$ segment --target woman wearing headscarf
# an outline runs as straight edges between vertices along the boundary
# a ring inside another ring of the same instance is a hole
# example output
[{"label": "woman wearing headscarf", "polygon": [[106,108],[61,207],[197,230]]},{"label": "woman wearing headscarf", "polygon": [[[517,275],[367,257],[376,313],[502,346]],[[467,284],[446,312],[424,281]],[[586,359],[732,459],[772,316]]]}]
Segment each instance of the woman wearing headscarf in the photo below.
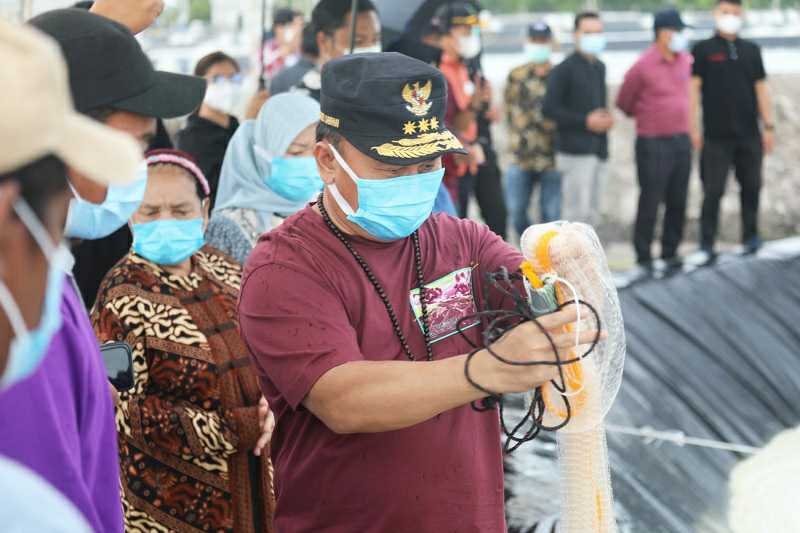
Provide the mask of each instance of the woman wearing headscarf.
[{"label": "woman wearing headscarf", "polygon": [[101,343],[124,342],[133,347],[134,387],[119,394],[116,410],[126,531],[272,533],[273,492],[267,449],[274,421],[248,364],[248,351],[239,336],[236,309],[241,277],[239,264],[204,243],[204,231],[208,221],[209,184],[189,155],[172,149],[148,153],[148,182],[143,202],[130,221],[134,239],[132,251],[110,271],[102,283],[92,316],[95,332]]},{"label": "woman wearing headscarf", "polygon": [[301,93],[291,92],[277,95],[268,100],[255,120],[244,122],[231,140],[223,164],[216,204],[207,233],[208,243],[242,263],[246,260],[261,234],[273,228],[281,219],[298,211],[323,188],[312,152],[316,143],[316,128],[320,115],[319,103]]}]

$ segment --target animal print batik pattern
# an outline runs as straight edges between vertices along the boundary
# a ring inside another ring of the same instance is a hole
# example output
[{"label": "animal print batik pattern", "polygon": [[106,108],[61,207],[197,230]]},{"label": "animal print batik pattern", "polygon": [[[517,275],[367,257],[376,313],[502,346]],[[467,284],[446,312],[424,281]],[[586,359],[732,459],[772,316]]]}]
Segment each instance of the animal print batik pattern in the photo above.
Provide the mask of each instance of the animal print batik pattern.
[{"label": "animal print batik pattern", "polygon": [[[101,342],[127,342],[132,348],[135,387],[120,394],[115,415],[119,437],[126,532],[271,531],[271,522],[254,529],[252,505],[266,506],[272,499],[253,503],[247,473],[248,454],[259,437],[257,411],[260,394],[252,367],[240,364],[248,359],[247,351],[239,336],[235,313],[242,271],[235,261],[206,246],[192,258],[193,270],[189,276],[170,275],[159,266],[131,253],[109,273],[103,283],[92,315],[96,333]],[[263,477],[270,480],[271,464],[266,460],[262,466]],[[264,508],[260,514],[271,518],[272,510]],[[230,490],[235,478],[237,491]]]}]

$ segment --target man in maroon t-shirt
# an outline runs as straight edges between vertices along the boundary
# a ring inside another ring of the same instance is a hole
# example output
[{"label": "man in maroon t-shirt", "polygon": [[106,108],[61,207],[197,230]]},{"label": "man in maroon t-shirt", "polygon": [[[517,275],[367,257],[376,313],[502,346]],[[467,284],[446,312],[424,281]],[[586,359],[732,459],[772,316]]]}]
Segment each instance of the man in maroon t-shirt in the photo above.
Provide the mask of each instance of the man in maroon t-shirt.
[{"label": "man in maroon t-shirt", "polygon": [[[241,331],[253,354],[263,390],[278,419],[272,447],[276,476],[276,530],[282,533],[436,533],[505,533],[501,438],[497,411],[475,412],[468,404],[487,396],[465,379],[465,363],[471,345],[455,331],[460,319],[474,314],[482,305],[484,274],[505,267],[516,271],[523,258],[482,224],[430,213],[442,178],[441,154],[463,151],[460,142],[443,126],[447,87],[442,75],[432,66],[396,53],[351,55],[328,63],[322,73],[321,121],[315,155],[326,190],[320,199],[263,237],[250,257],[243,282],[240,306]],[[518,367],[501,364],[482,349],[473,357],[469,372],[476,383],[496,393],[526,392],[556,376],[552,366]],[[497,353],[517,361],[555,361],[550,343],[533,323],[525,323],[505,335],[493,347]],[[560,349],[574,344],[573,334],[554,332],[575,319],[575,311],[563,311],[541,319]],[[467,320],[461,324],[472,343],[481,344],[480,322]],[[582,342],[590,342],[595,334],[587,331]]]}]

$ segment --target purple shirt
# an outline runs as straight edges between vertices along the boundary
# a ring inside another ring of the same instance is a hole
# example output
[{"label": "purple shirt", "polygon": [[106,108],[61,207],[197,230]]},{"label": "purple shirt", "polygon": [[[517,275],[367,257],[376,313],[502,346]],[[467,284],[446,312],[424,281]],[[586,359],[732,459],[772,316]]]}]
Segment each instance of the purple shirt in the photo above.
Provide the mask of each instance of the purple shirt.
[{"label": "purple shirt", "polygon": [[85,311],[72,283],[68,280],[65,285],[61,306],[63,325],[52,341],[48,353],[39,369],[28,379],[0,394],[0,454],[25,465],[48,481],[80,510],[96,532],[110,533],[123,532],[116,430],[112,400],[97,341]]},{"label": "purple shirt", "polygon": [[638,135],[644,137],[662,137],[689,133],[689,89],[691,74],[692,58],[690,54],[684,53],[677,54],[672,61],[665,59],[654,44],[642,56],[628,72],[617,98],[617,105],[626,115],[635,117]]}]

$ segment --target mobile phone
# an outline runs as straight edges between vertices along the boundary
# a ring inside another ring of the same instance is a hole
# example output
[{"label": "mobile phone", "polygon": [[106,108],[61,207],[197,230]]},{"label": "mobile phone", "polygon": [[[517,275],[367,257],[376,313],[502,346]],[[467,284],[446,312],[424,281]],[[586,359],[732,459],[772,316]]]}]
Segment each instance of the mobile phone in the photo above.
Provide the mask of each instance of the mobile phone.
[{"label": "mobile phone", "polygon": [[132,359],[132,349],[126,342],[115,342],[103,345],[100,349],[102,354],[107,375],[109,380],[118,392],[126,392],[134,387],[134,377]]}]

